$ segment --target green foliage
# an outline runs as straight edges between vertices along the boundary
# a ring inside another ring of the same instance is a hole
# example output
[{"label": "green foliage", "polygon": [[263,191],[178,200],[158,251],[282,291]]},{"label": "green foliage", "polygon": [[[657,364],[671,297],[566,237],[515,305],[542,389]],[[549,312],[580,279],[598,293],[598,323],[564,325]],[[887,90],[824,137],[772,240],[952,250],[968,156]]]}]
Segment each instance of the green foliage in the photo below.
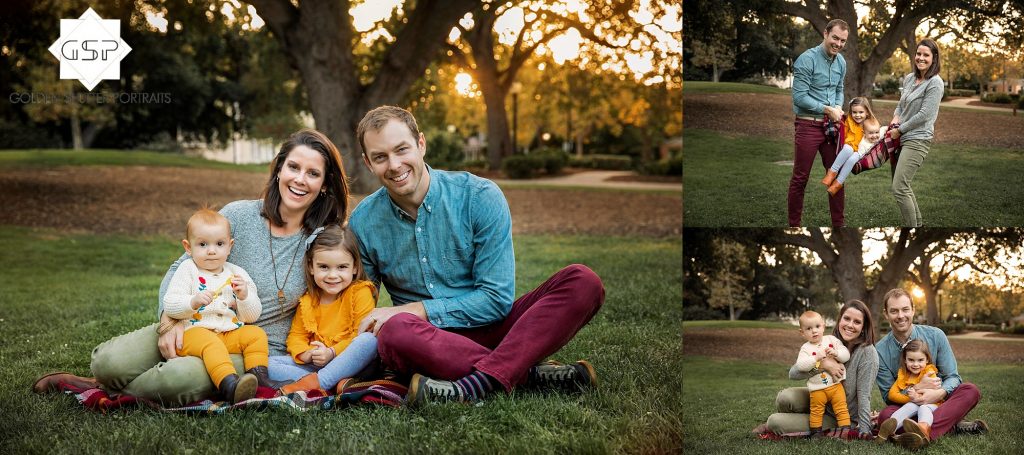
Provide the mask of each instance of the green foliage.
[{"label": "green foliage", "polygon": [[505,157],[502,161],[502,170],[508,178],[515,179],[527,179],[533,177],[535,173],[544,167],[544,160],[540,157],[536,156],[532,155],[516,155]]},{"label": "green foliage", "polygon": [[993,332],[998,330],[998,326],[994,324],[965,324],[965,331],[980,331]]},{"label": "green foliage", "polygon": [[419,410],[366,407],[299,413],[286,410],[241,411],[213,417],[162,413],[144,408],[105,414],[83,410],[71,396],[60,394],[40,396],[27,391],[34,377],[58,369],[88,375],[91,348],[110,338],[153,322],[157,291],[166,267],[181,253],[177,239],[63,234],[55,231],[0,227],[0,289],[0,363],[0,420],[0,445],[5,453],[77,453],[164,452],[181,444],[183,435],[191,435],[187,445],[198,453],[240,452],[477,453],[507,452],[512,453],[678,453],[682,444],[681,361],[679,354],[680,287],[664,285],[679,281],[680,241],[627,238],[552,236],[516,236],[516,295],[522,295],[565,265],[576,262],[588,265],[602,278],[607,292],[604,307],[553,359],[566,362],[586,358],[595,366],[601,381],[600,388],[580,395],[541,394],[518,391],[490,399],[478,406],[438,405]]},{"label": "green foliage", "polygon": [[935,325],[948,335],[958,334],[963,332],[965,328],[965,324],[961,321],[954,321],[956,320],[937,324]]},{"label": "green foliage", "polygon": [[597,154],[592,154],[579,157],[571,156],[569,164],[574,167],[589,168],[607,170],[627,170],[632,169],[633,165],[632,157],[619,155]]},{"label": "green foliage", "polygon": [[543,169],[546,174],[551,175],[556,175],[560,173],[562,169],[569,163],[569,155],[557,148],[543,148],[531,152],[529,155],[539,158],[543,161]]},{"label": "green foliage", "polygon": [[1003,93],[987,93],[982,96],[982,101],[991,103],[1002,104],[1009,104],[1013,102],[1012,98],[1009,94]]},{"label": "green foliage", "polygon": [[902,82],[899,78],[895,77],[885,77],[876,82],[878,86],[882,91],[886,95],[893,95],[898,93]]},{"label": "green foliage", "polygon": [[950,89],[946,88],[944,93],[944,97],[948,96],[963,97],[972,97],[977,93],[973,90],[967,89]]},{"label": "green foliage", "polygon": [[1016,324],[1001,330],[1001,333],[1008,334],[1020,335],[1024,335],[1024,324]]},{"label": "green foliage", "polygon": [[690,321],[713,320],[720,320],[725,319],[728,317],[720,310],[697,306],[683,306],[683,321]]},{"label": "green foliage", "polygon": [[427,134],[427,150],[426,161],[433,167],[444,169],[457,169],[464,160],[463,141],[461,137],[455,133],[450,133],[446,131],[435,131]]},{"label": "green foliage", "polygon": [[645,163],[641,163],[638,167],[638,171],[642,174],[648,175],[665,176],[681,176],[683,164],[681,155],[665,160],[654,161]]}]

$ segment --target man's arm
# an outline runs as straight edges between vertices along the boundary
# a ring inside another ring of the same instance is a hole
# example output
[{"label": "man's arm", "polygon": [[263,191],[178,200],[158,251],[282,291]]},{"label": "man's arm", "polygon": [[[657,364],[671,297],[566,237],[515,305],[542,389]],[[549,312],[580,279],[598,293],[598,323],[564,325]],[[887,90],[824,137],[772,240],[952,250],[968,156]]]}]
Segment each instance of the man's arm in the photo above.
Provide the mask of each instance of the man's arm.
[{"label": "man's arm", "polygon": [[836,94],[835,98],[838,106],[845,106],[844,92],[845,82],[845,76],[847,67],[846,65],[845,58],[841,54],[836,56],[836,59],[839,65],[840,64],[842,69],[841,73],[836,89]]},{"label": "man's arm", "polygon": [[945,392],[945,396],[950,394],[963,382],[958,372],[957,363],[947,337],[940,331],[936,330],[935,342],[933,347],[935,356],[935,364],[938,369],[939,375],[942,381],[941,387]]},{"label": "man's arm", "polygon": [[514,298],[515,264],[511,232],[511,217],[507,202],[499,188],[491,182],[476,190],[470,199],[470,220],[473,230],[472,237],[473,261],[470,272],[474,280],[473,290],[455,297],[423,300],[422,304],[429,322],[440,328],[467,328],[487,325],[504,319],[510,311]]},{"label": "man's arm", "polygon": [[794,79],[792,89],[793,104],[802,109],[820,114],[824,114],[825,105],[817,101],[812,98],[809,93],[811,87],[812,75],[812,68],[813,64],[810,56],[806,54],[802,54],[794,64]]},{"label": "man's arm", "polygon": [[878,371],[876,381],[881,395],[886,404],[893,404],[888,399],[888,393],[895,381],[897,376],[898,366],[892,364],[898,355],[894,356],[881,344],[876,347],[879,359],[878,366]]}]

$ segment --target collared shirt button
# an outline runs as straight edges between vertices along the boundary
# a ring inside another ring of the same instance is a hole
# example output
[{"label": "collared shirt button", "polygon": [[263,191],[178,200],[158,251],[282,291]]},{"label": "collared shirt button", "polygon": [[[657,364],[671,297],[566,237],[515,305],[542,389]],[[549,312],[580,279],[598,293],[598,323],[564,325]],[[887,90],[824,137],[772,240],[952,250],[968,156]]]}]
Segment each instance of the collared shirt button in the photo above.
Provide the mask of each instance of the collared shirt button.
[{"label": "collared shirt button", "polygon": [[434,287],[432,283],[427,285],[429,286],[428,287],[432,289]]},{"label": "collared shirt button", "polygon": [[426,257],[422,257],[421,260],[421,262],[425,263],[427,261]]},{"label": "collared shirt button", "polygon": [[419,227],[417,227],[416,230],[417,232],[421,232],[421,228]]}]

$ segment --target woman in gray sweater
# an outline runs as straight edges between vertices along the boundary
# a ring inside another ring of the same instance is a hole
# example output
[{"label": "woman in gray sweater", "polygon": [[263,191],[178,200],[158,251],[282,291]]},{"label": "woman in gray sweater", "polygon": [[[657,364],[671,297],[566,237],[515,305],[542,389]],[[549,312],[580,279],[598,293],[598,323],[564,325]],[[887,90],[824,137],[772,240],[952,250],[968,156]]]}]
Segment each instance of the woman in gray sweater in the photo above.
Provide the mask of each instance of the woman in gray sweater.
[{"label": "woman in gray sweater", "polygon": [[[828,360],[822,362],[822,368],[837,378],[845,374],[846,378],[843,383],[846,394],[847,407],[851,417],[851,428],[865,438],[870,437],[872,429],[870,395],[875,386],[878,367],[878,358],[874,343],[873,321],[870,312],[864,303],[858,300],[851,300],[840,309],[838,321],[832,335],[841,339],[852,355],[845,365]],[[776,399],[777,412],[771,415],[764,426],[759,428],[779,434],[809,432],[809,412],[810,406],[809,393],[807,387],[790,387],[779,392]],[[796,380],[805,380],[821,371],[799,371],[795,365],[789,370],[789,378]],[[831,408],[826,408],[822,429],[835,428],[837,424]]]},{"label": "woman in gray sweater", "polygon": [[922,164],[929,151],[934,131],[934,125],[944,91],[944,83],[939,74],[941,67],[939,50],[936,43],[930,39],[924,39],[919,42],[912,64],[914,71],[905,77],[901,97],[894,114],[893,124],[899,123],[899,127],[891,130],[891,138],[901,140],[902,148],[900,154],[891,161],[893,173],[892,190],[900,210],[903,227],[918,227],[924,225],[914,192],[910,186],[913,177]]}]

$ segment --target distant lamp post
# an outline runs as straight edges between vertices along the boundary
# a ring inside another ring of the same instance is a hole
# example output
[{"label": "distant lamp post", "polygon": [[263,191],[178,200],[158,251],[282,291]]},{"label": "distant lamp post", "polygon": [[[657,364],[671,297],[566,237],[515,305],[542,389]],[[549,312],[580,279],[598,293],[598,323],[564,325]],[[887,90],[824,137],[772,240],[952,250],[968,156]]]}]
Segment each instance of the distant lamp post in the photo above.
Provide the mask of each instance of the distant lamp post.
[{"label": "distant lamp post", "polygon": [[513,108],[512,144],[513,154],[517,153],[518,111],[518,96],[522,89],[522,84],[519,82],[514,82],[512,85],[510,90],[512,94]]},{"label": "distant lamp post", "polygon": [[551,134],[547,132],[544,132],[541,137],[544,142],[546,142],[550,140],[551,138]]},{"label": "distant lamp post", "polygon": [[455,133],[457,128],[456,127],[455,125],[454,125],[451,124],[447,125],[447,132],[450,133]]}]

